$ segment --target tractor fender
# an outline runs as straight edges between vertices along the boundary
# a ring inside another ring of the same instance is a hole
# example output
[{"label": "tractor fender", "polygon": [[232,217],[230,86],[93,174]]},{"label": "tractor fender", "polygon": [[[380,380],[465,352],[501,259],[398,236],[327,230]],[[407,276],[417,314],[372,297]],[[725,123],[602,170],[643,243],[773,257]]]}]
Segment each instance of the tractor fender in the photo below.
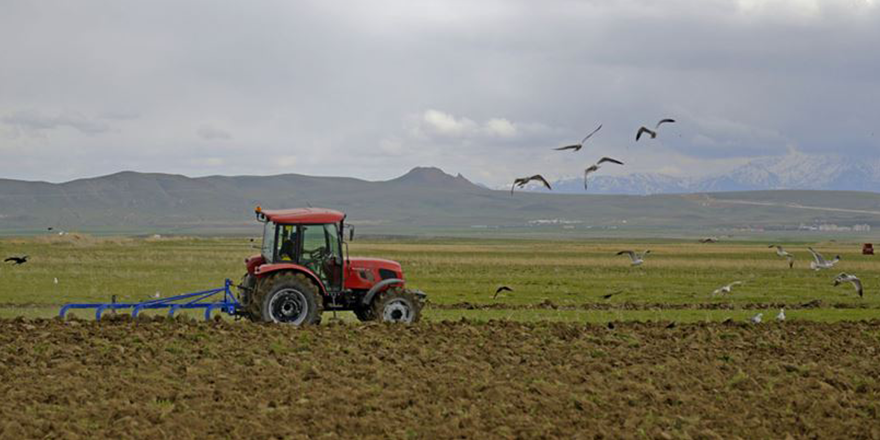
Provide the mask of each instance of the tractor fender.
[{"label": "tractor fender", "polygon": [[271,264],[259,266],[255,271],[255,275],[260,279],[272,273],[280,271],[291,271],[305,274],[318,288],[322,296],[326,295],[325,287],[318,276],[308,268],[304,266],[292,263],[281,263],[277,264]]},{"label": "tractor fender", "polygon": [[394,278],[390,278],[376,283],[373,287],[372,286],[364,297],[362,301],[363,305],[369,305],[376,294],[383,290],[387,287],[394,284],[405,284],[405,280]]}]

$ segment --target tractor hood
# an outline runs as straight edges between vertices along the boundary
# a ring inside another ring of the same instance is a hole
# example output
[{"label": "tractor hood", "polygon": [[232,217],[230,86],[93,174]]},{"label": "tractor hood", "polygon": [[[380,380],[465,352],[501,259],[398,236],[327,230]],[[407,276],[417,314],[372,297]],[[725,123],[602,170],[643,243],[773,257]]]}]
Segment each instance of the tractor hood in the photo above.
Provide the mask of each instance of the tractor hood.
[{"label": "tractor hood", "polygon": [[346,288],[354,290],[366,290],[385,279],[403,279],[403,275],[401,265],[395,261],[373,258],[359,258],[353,257],[348,260],[346,269],[345,284]]},{"label": "tractor hood", "polygon": [[375,258],[351,257],[349,260],[351,268],[355,270],[370,270],[377,271],[380,269],[385,269],[393,271],[402,276],[402,267],[398,262],[390,260]]}]

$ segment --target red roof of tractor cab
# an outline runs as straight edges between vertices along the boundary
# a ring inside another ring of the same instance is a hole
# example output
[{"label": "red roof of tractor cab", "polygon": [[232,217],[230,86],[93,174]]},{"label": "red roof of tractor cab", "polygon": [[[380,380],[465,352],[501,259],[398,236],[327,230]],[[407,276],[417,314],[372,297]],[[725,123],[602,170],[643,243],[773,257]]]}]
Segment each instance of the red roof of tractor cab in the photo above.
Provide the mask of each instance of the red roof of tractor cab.
[{"label": "red roof of tractor cab", "polygon": [[275,223],[288,224],[314,224],[337,223],[345,217],[343,213],[334,210],[318,208],[296,208],[298,209],[274,210],[264,210],[260,212],[270,221]]}]

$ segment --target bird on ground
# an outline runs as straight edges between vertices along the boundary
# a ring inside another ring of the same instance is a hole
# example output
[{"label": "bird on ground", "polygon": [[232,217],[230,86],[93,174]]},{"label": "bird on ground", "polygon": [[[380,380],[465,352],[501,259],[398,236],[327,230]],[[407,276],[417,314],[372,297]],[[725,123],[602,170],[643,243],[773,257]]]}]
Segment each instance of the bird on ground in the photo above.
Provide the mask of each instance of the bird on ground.
[{"label": "bird on ground", "polygon": [[843,283],[849,282],[853,285],[860,298],[864,297],[863,296],[863,287],[861,281],[857,276],[845,273],[841,273],[834,279],[834,285],[835,287]]},{"label": "bird on ground", "polygon": [[161,293],[158,291],[156,291],[154,295],[154,298],[159,298],[161,297]]},{"label": "bird on ground", "polygon": [[29,257],[28,255],[23,255],[25,256],[17,257],[9,257],[4,260],[4,262],[10,262],[14,264],[12,265],[19,265],[23,264],[27,262]]},{"label": "bird on ground", "polygon": [[540,174],[527,177],[520,178],[516,178],[511,189],[511,194],[513,194],[515,188],[522,188],[531,181],[540,181],[547,189],[552,190],[552,188],[548,181],[542,176]]},{"label": "bird on ground", "polygon": [[701,239],[700,238],[699,242],[705,244],[710,243],[714,243],[718,242],[718,238],[714,237],[706,237]]},{"label": "bird on ground", "polygon": [[575,152],[579,151],[583,146],[583,145],[588,139],[602,128],[601,123],[597,128],[588,134],[580,143],[557,148],[553,149],[557,151],[571,150]]},{"label": "bird on ground", "polygon": [[597,171],[600,169],[601,164],[608,162],[617,164],[624,165],[624,163],[618,160],[608,157],[602,157],[598,162],[585,169],[584,176],[584,188],[587,189],[587,178],[590,173]]},{"label": "bird on ground", "polygon": [[617,253],[616,255],[620,255],[627,254],[631,258],[632,262],[631,266],[638,266],[643,264],[645,256],[651,252],[650,250],[646,250],[641,253],[637,253],[631,250],[624,250]]},{"label": "bird on ground", "polygon": [[776,317],[776,320],[779,321],[785,321],[786,317],[785,313],[784,308],[782,308],[779,313]]},{"label": "bird on ground", "polygon": [[647,133],[651,139],[655,139],[657,136],[657,131],[660,125],[664,123],[672,123],[677,122],[673,119],[667,119],[663,119],[658,122],[653,130],[646,128],[648,127],[642,126],[640,127],[637,133],[636,140],[637,141],[639,140],[642,134]]},{"label": "bird on ground", "polygon": [[505,286],[501,286],[497,288],[493,296],[493,299],[496,299],[499,293],[503,291],[505,291],[514,292],[512,291],[514,290],[509,287]]},{"label": "bird on ground", "polygon": [[758,314],[752,317],[751,320],[752,323],[758,324],[762,322],[762,319],[763,313],[758,313]]},{"label": "bird on ground", "polygon": [[731,293],[733,286],[739,285],[744,283],[741,281],[735,281],[731,283],[714,290],[712,294],[714,297],[714,295],[723,294],[727,294]]},{"label": "bird on ground", "polygon": [[623,290],[620,290],[613,292],[603,295],[602,298],[607,300],[616,295],[623,293]]},{"label": "bird on ground", "polygon": [[54,284],[56,284],[57,286],[58,282],[58,278],[56,277],[54,277]]},{"label": "bird on ground", "polygon": [[810,247],[808,247],[809,252],[814,256],[814,261],[810,265],[811,269],[818,271],[822,269],[828,269],[832,268],[836,263],[840,261],[840,257],[838,254],[832,261],[828,261],[820,254],[814,250]]},{"label": "bird on ground", "polygon": [[672,322],[671,322],[664,328],[668,329],[672,329],[675,328],[676,324],[674,321]]},{"label": "bird on ground", "polygon": [[793,268],[794,260],[794,256],[788,252],[784,250],[784,248],[780,245],[769,245],[768,248],[776,248],[776,254],[781,257],[785,257],[789,264],[790,269]]}]

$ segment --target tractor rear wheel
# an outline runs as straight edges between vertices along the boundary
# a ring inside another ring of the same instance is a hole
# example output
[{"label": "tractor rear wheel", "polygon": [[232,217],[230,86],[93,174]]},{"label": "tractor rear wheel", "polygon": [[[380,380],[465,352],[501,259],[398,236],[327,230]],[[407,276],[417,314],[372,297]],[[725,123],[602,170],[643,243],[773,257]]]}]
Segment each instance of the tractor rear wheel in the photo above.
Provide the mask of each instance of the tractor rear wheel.
[{"label": "tractor rear wheel", "polygon": [[403,288],[397,287],[392,287],[376,295],[372,302],[372,315],[380,320],[384,322],[391,322],[414,323],[419,321],[421,315],[422,303],[417,298],[415,294]]},{"label": "tractor rear wheel", "polygon": [[292,273],[279,273],[268,278],[259,283],[256,293],[252,299],[252,311],[255,305],[259,307],[259,320],[266,322],[271,322],[298,325],[311,325],[320,323],[323,310],[323,300],[316,286],[302,274]]}]

